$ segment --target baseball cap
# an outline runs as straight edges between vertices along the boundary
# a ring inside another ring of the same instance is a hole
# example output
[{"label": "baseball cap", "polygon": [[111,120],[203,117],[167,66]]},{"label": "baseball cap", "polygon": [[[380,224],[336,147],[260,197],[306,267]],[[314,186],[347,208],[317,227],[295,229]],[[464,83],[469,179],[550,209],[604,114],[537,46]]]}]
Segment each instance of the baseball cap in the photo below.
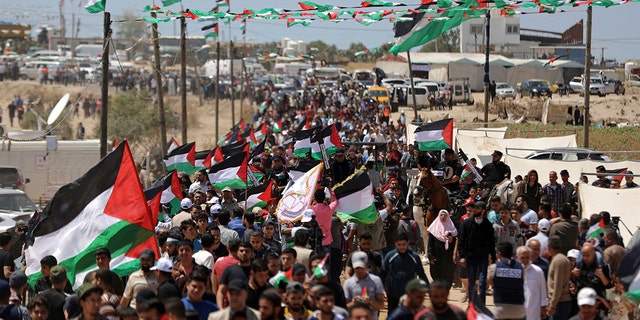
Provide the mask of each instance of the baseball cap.
[{"label": "baseball cap", "polygon": [[97,286],[90,283],[85,283],[78,289],[77,294],[78,298],[82,300],[83,299],[90,294],[94,292],[96,292],[100,294],[100,295],[104,292],[102,291],[104,290]]},{"label": "baseball cap", "polygon": [[180,240],[176,238],[170,237],[168,237],[166,241],[167,244],[176,244],[176,245],[178,244]]},{"label": "baseball cap", "polygon": [[597,300],[597,294],[595,290],[592,288],[586,287],[581,289],[578,293],[577,298],[577,302],[579,306],[586,305],[595,305]]},{"label": "baseball cap", "polygon": [[56,281],[57,282],[61,281],[67,277],[67,271],[65,267],[61,265],[55,265],[57,266],[53,266],[50,270],[50,277],[52,281]]},{"label": "baseball cap", "polygon": [[213,204],[210,208],[210,213],[214,215],[217,215],[222,208],[221,205],[216,203],[217,204]]},{"label": "baseball cap", "polygon": [[310,222],[315,215],[315,212],[311,209],[307,209],[303,212],[301,222]]},{"label": "baseball cap", "polygon": [[405,288],[406,291],[414,291],[427,292],[429,289],[429,285],[426,281],[419,279],[416,278],[408,282]]},{"label": "baseball cap", "polygon": [[14,288],[18,288],[27,283],[28,278],[27,277],[24,272],[20,271],[16,271],[11,274],[11,275],[9,279],[9,283],[10,287]]},{"label": "baseball cap", "polygon": [[228,191],[231,192],[235,191],[234,190],[234,189],[228,186],[224,188],[223,187],[222,192]]},{"label": "baseball cap", "polygon": [[263,209],[259,207],[255,207],[252,209],[252,213],[255,215],[262,215],[263,210],[261,210]]},{"label": "baseball cap", "polygon": [[150,270],[159,270],[163,272],[171,273],[173,270],[173,263],[170,259],[164,258],[160,258],[155,266],[151,267]]},{"label": "baseball cap", "polygon": [[185,198],[181,200],[180,207],[181,209],[186,210],[190,209],[193,205],[192,201],[188,198]]},{"label": "baseball cap", "polygon": [[547,219],[543,218],[538,221],[538,229],[544,232],[549,232],[550,226],[550,221]]},{"label": "baseball cap", "polygon": [[230,282],[228,286],[228,290],[239,291],[247,291],[247,282],[240,279],[235,279],[231,281]]},{"label": "baseball cap", "polygon": [[141,252],[140,257],[142,259],[151,259],[155,260],[155,252],[150,249],[146,249]]},{"label": "baseball cap", "polygon": [[578,259],[580,255],[580,251],[576,249],[572,249],[568,251],[567,256],[569,258],[573,258]]},{"label": "baseball cap", "polygon": [[286,288],[286,292],[287,294],[292,293],[303,293],[306,291],[305,290],[302,284],[298,282],[294,281],[290,281]]},{"label": "baseball cap", "polygon": [[366,268],[366,265],[368,261],[368,257],[366,253],[362,251],[357,251],[352,254],[352,255],[351,259],[353,268]]},{"label": "baseball cap", "polygon": [[299,273],[304,272],[306,273],[306,269],[304,265],[305,264],[299,263],[295,263],[292,268],[292,272],[294,275]]}]

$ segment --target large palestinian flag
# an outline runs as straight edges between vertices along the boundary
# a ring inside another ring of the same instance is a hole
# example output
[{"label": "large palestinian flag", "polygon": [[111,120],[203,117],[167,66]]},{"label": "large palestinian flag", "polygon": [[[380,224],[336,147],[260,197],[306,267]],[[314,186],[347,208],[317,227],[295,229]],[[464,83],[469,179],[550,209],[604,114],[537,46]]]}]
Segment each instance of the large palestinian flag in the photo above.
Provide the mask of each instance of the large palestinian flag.
[{"label": "large palestinian flag", "polygon": [[448,148],[452,148],[453,144],[453,118],[441,120],[435,122],[424,124],[415,129],[414,133],[415,135],[415,141],[418,145],[418,149],[421,151],[442,150]]},{"label": "large palestinian flag", "polygon": [[247,189],[246,192],[242,192],[238,195],[237,200],[239,206],[244,208],[246,205],[246,212],[250,212],[253,208],[257,207],[261,208],[265,208],[267,204],[272,198],[272,194],[273,180],[270,180],[269,183],[264,184],[259,186]]},{"label": "large palestinian flag", "polygon": [[[167,203],[171,205],[171,214],[177,214],[180,210],[180,203],[183,198],[180,184],[177,172],[173,170],[162,178],[154,183],[151,188],[145,190],[145,196],[148,202],[154,197],[156,192],[161,192],[160,204],[165,204]],[[157,187],[161,191],[154,191]],[[161,216],[159,219],[163,220]]]},{"label": "large palestinian flag", "polygon": [[164,161],[168,171],[175,170],[179,172],[184,172],[188,174],[192,174],[194,172],[195,158],[196,160],[195,142],[193,142],[181,146],[175,149],[165,156]]},{"label": "large palestinian flag", "polygon": [[75,181],[60,188],[43,212],[35,216],[26,238],[25,258],[27,273],[31,287],[40,276],[40,259],[47,255],[53,255],[67,269],[70,282],[77,288],[89,271],[96,270],[95,253],[100,248],[108,248],[112,253],[111,270],[123,277],[140,268],[138,257],[143,249],[152,249],[158,255],[154,229],[157,219],[150,213],[128,144],[125,140],[116,150],[110,153],[84,175]]},{"label": "large palestinian flag", "polygon": [[334,155],[337,151],[337,150],[343,148],[340,137],[336,128],[335,125],[331,125],[317,132],[313,140],[311,147],[312,153],[312,157],[315,159],[322,160],[322,154],[320,146],[320,140],[324,145],[326,156]]},{"label": "large palestinian flag", "polygon": [[339,218],[344,221],[350,221],[362,224],[370,224],[375,222],[378,217],[378,213],[374,204],[373,187],[366,170],[362,168],[339,184],[333,189],[338,202],[336,209],[336,213]]},{"label": "large palestinian flag", "polygon": [[262,123],[254,133],[255,138],[258,139],[264,140],[268,134],[267,127],[266,123]]},{"label": "large palestinian flag", "polygon": [[243,151],[236,154],[226,159],[222,162],[214,165],[209,169],[209,180],[212,185],[218,189],[222,189],[226,187],[230,187],[236,189],[245,189],[247,186],[247,174],[248,166],[247,161],[248,153]]},{"label": "large palestinian flag", "polygon": [[294,146],[294,157],[304,157],[312,151],[311,146],[312,144],[311,139],[320,128],[313,128],[308,130],[299,130],[294,133],[294,139],[296,140]]},{"label": "large palestinian flag", "polygon": [[286,171],[290,177],[292,181],[296,181],[302,177],[303,177],[305,173],[311,170],[318,165],[320,161],[311,159],[312,160],[302,160],[298,161],[296,165],[287,167]]},{"label": "large palestinian flag", "polygon": [[213,162],[213,152],[210,150],[206,150],[204,151],[200,151],[196,152],[195,156],[194,167],[194,172],[210,168],[212,166]]}]

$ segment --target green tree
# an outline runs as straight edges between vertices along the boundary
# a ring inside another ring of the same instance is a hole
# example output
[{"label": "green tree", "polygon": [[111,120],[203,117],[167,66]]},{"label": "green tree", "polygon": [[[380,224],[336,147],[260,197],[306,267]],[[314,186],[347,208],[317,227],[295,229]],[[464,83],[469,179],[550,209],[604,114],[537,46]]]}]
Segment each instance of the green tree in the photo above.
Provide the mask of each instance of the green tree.
[{"label": "green tree", "polygon": [[117,34],[119,38],[132,39],[137,39],[145,36],[147,32],[146,23],[139,21],[135,21],[140,15],[133,9],[129,6],[118,19],[125,22],[114,24],[117,29]]},{"label": "green tree", "polygon": [[[160,143],[160,124],[158,108],[150,102],[152,101],[142,98],[151,95],[147,92],[143,92],[139,95],[133,90],[116,95],[114,99],[110,100],[108,114],[108,136],[110,140],[116,139],[120,140],[127,139],[132,146],[138,146],[146,150],[156,148]],[[174,124],[174,118],[170,110],[165,109],[165,119],[167,128],[172,128]],[[95,135],[99,136],[100,127],[96,125]]]},{"label": "green tree", "polygon": [[460,52],[460,37],[459,28],[454,28],[443,33],[439,37],[432,41],[424,45],[420,50],[420,52]]}]

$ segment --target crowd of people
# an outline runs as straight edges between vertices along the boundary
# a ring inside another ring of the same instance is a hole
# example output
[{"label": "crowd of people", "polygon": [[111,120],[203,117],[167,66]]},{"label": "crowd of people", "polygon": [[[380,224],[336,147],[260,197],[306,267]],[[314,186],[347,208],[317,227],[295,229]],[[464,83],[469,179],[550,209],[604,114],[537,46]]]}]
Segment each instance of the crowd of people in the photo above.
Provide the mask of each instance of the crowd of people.
[{"label": "crowd of people", "polygon": [[[184,197],[175,216],[169,203],[162,206],[163,220],[155,227],[159,253],[147,249],[139,254],[141,268],[123,279],[108,269],[112,253],[105,247],[94,252],[98,270],[89,273],[73,293],[65,270],[52,255],[40,258],[41,275],[35,285],[28,284],[26,276],[12,264],[21,254],[9,250],[20,243],[8,233],[0,234],[0,260],[5,271],[0,275],[0,319],[148,319],[271,320],[280,319],[303,320],[376,320],[384,314],[390,319],[467,319],[466,311],[448,302],[451,290],[461,289],[465,296],[457,305],[471,302],[482,307],[488,294],[493,296],[495,319],[633,319],[634,306],[623,297],[624,289],[615,273],[625,251],[616,223],[609,212],[581,212],[578,204],[579,190],[565,170],[548,172],[549,182],[543,186],[536,170],[529,171],[517,184],[518,195],[513,204],[491,193],[495,186],[511,178],[512,172],[502,160],[502,152],[494,151],[492,161],[479,168],[473,158],[466,164],[475,168],[469,174],[453,149],[423,152],[407,141],[407,118],[403,111],[396,120],[384,113],[387,107],[345,88],[320,88],[293,105],[278,98],[277,89],[271,86],[261,92],[266,107],[255,112],[254,123],[268,123],[265,152],[252,159],[252,171],[261,173],[263,182],[273,181],[272,197],[265,207],[247,210],[236,201],[242,192],[231,188],[214,189],[206,171],[179,175]],[[287,174],[292,166],[311,157],[295,157],[290,147],[294,131],[305,124],[312,127],[336,124],[344,147],[328,158],[330,166],[298,222],[283,222],[274,214],[279,198],[291,179]],[[378,217],[374,223],[343,222],[335,213],[338,200],[330,187],[340,184],[363,166],[371,180]],[[451,209],[436,210],[430,218],[428,194],[410,182],[428,172],[440,172],[438,186],[449,194]],[[603,187],[612,186],[613,179],[602,169],[595,183]],[[632,177],[627,177],[625,187],[636,187]],[[16,226],[15,235],[25,232]],[[595,225],[604,227],[592,233]]]}]

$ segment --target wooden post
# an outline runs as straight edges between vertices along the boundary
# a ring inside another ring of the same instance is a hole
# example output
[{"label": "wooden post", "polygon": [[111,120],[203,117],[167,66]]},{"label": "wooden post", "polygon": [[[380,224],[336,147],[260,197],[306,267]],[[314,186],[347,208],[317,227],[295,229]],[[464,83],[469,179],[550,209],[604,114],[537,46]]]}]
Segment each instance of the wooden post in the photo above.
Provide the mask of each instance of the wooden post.
[{"label": "wooden post", "polygon": [[[162,151],[161,153],[162,155],[166,154],[167,150],[166,125],[164,109],[163,96],[163,90],[161,69],[161,65],[159,43],[158,38],[159,36],[157,22],[152,25],[153,44],[154,52],[155,68],[155,72],[157,95],[157,100],[160,120],[161,140]],[[156,13],[152,12],[151,14],[153,18],[157,17]]]},{"label": "wooden post", "polygon": [[108,127],[108,117],[109,71],[109,43],[112,31],[110,27],[111,22],[110,19],[110,12],[105,11],[104,13],[103,28],[104,26],[103,37],[102,73],[101,101],[102,105],[100,117],[100,154],[101,158],[105,157],[107,153]]}]

